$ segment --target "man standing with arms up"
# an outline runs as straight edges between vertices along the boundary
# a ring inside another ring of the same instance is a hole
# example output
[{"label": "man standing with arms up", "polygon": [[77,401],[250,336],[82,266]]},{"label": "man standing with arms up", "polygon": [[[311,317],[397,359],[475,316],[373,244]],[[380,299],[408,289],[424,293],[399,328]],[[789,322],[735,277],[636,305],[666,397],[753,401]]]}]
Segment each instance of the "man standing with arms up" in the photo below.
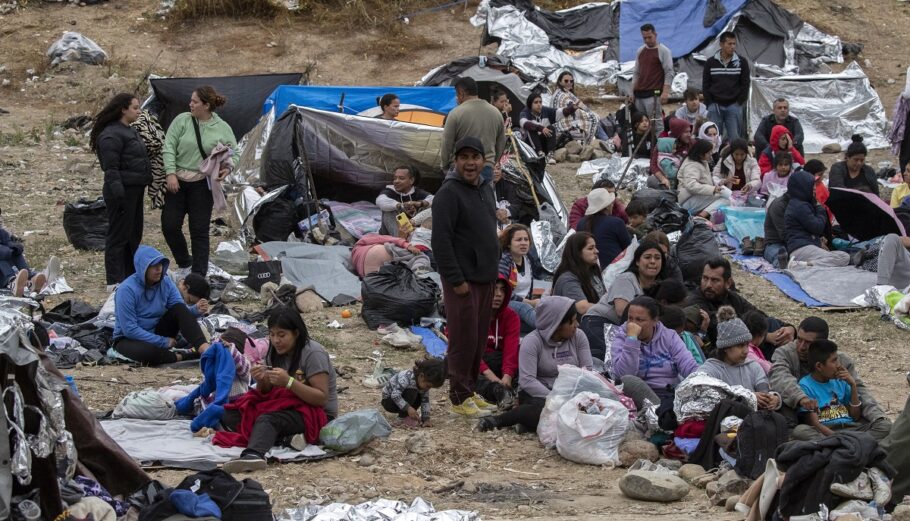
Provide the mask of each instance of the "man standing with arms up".
[{"label": "man standing with arms up", "polygon": [[742,108],[748,99],[750,84],[750,69],[746,59],[736,54],[737,39],[733,32],[725,31],[719,36],[720,50],[706,61],[703,73],[703,89],[704,103],[708,108],[709,120],[716,124],[720,133],[729,141],[745,137],[742,127],[743,112]]},{"label": "man standing with arms up", "polygon": [[641,27],[641,33],[644,44],[637,51],[632,83],[634,102],[635,107],[638,112],[646,114],[652,119],[652,124],[658,134],[663,131],[662,104],[667,103],[669,95],[671,83],[674,76],[672,56],[670,49],[662,44],[658,43],[656,30],[652,24],[646,24]]},{"label": "man standing with arms up", "polygon": [[470,418],[477,418],[491,413],[483,408],[489,405],[473,393],[486,343],[492,310],[493,289],[498,276],[498,265],[500,257],[494,196],[491,183],[480,176],[485,162],[485,147],[476,137],[465,137],[454,145],[455,172],[448,175],[434,198],[432,246],[442,284],[449,343],[447,354],[447,366],[452,412]]},{"label": "man standing with arms up", "polygon": [[456,152],[455,144],[468,136],[479,140],[485,151],[481,176],[486,181],[493,181],[493,167],[502,155],[506,145],[506,140],[502,114],[499,109],[478,97],[478,90],[475,80],[469,77],[462,77],[455,83],[456,97],[458,104],[446,117],[441,147],[442,170],[447,171]]}]

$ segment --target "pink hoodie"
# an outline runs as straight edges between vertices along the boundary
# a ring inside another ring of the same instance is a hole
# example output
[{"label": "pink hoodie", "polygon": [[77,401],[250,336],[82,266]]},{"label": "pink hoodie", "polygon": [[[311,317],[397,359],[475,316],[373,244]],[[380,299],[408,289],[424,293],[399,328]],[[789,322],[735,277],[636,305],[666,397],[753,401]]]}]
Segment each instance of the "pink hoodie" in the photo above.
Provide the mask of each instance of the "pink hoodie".
[{"label": "pink hoodie", "polygon": [[354,246],[351,253],[352,263],[358,276],[363,277],[368,273],[376,272],[382,264],[391,260],[391,259],[384,247],[385,244],[390,243],[402,248],[408,248],[409,243],[403,239],[393,236],[377,234],[368,234],[361,238]]},{"label": "pink hoodie", "polygon": [[749,345],[749,351],[747,356],[747,360],[753,360],[759,364],[764,371],[766,375],[770,372],[771,364],[764,356],[760,348],[754,344],[750,342]]}]

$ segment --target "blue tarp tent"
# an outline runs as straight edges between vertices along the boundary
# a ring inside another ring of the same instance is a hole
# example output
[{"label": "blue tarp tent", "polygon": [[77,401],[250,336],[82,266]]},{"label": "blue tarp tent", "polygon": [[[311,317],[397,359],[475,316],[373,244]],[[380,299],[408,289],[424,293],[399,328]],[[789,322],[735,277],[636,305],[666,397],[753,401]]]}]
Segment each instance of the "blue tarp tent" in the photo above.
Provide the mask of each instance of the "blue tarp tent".
[{"label": "blue tarp tent", "polygon": [[658,40],[670,49],[674,59],[688,55],[708,39],[714,37],[721,32],[730,19],[747,4],[749,0],[717,0],[725,8],[725,12],[708,27],[703,26],[706,11],[712,0],[627,0],[622,3],[620,10],[620,62],[635,60],[635,52],[642,44],[640,27],[648,22],[654,25],[658,35]]},{"label": "blue tarp tent", "polygon": [[343,103],[343,113],[356,115],[377,107],[377,98],[387,93],[393,93],[399,96],[402,105],[417,107],[426,110],[446,114],[457,105],[454,87],[406,87],[396,86],[392,87],[352,86],[306,86],[284,85],[274,90],[263,105],[263,115],[274,108],[276,116],[284,113],[290,104],[304,107],[308,107],[331,112],[342,112],[340,107]]}]

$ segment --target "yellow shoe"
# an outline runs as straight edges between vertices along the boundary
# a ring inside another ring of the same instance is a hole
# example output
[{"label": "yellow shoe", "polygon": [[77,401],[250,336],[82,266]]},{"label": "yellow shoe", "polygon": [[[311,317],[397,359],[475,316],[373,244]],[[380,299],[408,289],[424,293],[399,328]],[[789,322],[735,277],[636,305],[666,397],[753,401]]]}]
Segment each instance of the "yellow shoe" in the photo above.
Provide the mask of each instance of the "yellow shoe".
[{"label": "yellow shoe", "polygon": [[453,405],[450,410],[450,413],[473,419],[492,415],[490,411],[478,408],[474,401],[470,398],[458,405]]},{"label": "yellow shoe", "polygon": [[479,409],[486,410],[494,411],[498,409],[497,405],[495,405],[485,401],[480,395],[475,393],[470,400],[472,400]]}]

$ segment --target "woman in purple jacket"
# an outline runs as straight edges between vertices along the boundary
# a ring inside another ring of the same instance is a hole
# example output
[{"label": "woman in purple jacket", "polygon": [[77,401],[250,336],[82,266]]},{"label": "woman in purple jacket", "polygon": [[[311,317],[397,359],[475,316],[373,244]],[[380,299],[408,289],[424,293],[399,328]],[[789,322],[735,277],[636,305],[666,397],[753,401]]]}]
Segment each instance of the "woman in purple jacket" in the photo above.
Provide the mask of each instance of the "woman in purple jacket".
[{"label": "woman in purple jacket", "polygon": [[675,386],[699,367],[679,335],[659,323],[660,306],[652,297],[640,296],[633,299],[628,305],[628,318],[614,338],[611,349],[612,377],[624,384],[624,393],[633,399],[639,408],[643,405],[643,400],[647,399],[653,404],[660,403],[658,414],[668,409],[672,410]]}]

